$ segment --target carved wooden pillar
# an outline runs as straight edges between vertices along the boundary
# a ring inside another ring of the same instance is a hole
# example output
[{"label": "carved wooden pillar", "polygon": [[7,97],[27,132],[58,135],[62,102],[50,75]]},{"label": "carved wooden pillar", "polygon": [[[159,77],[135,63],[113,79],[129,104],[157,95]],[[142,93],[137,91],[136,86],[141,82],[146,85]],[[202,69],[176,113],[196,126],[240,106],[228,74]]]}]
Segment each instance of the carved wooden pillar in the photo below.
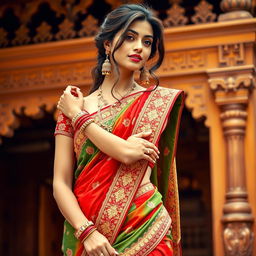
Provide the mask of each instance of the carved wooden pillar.
[{"label": "carved wooden pillar", "polygon": [[211,89],[214,91],[216,103],[219,105],[221,112],[220,117],[226,142],[226,152],[227,156],[226,177],[227,182],[226,195],[226,201],[223,210],[223,238],[225,253],[226,256],[252,256],[253,242],[254,236],[252,226],[254,221],[248,199],[246,185],[246,175],[244,155],[245,154],[244,145],[244,140],[246,131],[247,111],[247,107],[251,90],[255,84],[253,74],[254,70],[252,66],[243,66],[235,68],[233,67],[221,68],[209,71],[209,81]]},{"label": "carved wooden pillar", "polygon": [[222,0],[220,5],[221,9],[226,13],[220,15],[218,19],[219,21],[223,21],[230,20],[248,18],[252,18],[251,12],[252,8],[252,1],[250,0]]}]

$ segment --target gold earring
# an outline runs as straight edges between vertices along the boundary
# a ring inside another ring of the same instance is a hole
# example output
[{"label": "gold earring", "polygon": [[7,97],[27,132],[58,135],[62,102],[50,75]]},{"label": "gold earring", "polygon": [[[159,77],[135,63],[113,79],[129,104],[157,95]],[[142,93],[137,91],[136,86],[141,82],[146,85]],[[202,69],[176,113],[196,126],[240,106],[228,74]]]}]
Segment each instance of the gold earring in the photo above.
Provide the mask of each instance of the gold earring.
[{"label": "gold earring", "polygon": [[109,55],[110,54],[106,53],[106,58],[103,64],[102,65],[102,75],[110,75],[111,73],[111,64],[109,60]]},{"label": "gold earring", "polygon": [[145,86],[149,85],[150,80],[149,79],[148,74],[149,72],[143,67],[140,74],[140,78],[141,84]]}]

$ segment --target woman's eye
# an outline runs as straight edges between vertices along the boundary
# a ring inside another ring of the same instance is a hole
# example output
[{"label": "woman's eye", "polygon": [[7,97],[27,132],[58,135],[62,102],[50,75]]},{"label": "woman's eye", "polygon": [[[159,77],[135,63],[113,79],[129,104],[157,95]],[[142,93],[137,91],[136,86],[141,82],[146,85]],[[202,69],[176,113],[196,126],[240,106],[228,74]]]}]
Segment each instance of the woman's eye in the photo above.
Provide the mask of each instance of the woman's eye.
[{"label": "woman's eye", "polygon": [[133,39],[135,38],[131,35],[126,35],[126,40],[131,41],[135,40]]},{"label": "woman's eye", "polygon": [[144,43],[146,46],[151,46],[152,45],[152,41],[148,40],[145,40]]}]

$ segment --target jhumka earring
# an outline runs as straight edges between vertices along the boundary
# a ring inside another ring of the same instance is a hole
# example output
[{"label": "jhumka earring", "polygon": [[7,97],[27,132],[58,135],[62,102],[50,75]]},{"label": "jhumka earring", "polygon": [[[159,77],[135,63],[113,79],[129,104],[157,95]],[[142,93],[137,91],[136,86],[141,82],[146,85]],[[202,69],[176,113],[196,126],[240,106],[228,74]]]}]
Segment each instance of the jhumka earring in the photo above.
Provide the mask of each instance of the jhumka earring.
[{"label": "jhumka earring", "polygon": [[149,73],[144,67],[141,69],[140,78],[141,84],[145,86],[149,85],[150,79],[149,81],[148,73]]},{"label": "jhumka earring", "polygon": [[110,75],[111,73],[111,64],[109,60],[109,55],[110,54],[106,53],[106,58],[103,64],[102,65],[102,75]]}]

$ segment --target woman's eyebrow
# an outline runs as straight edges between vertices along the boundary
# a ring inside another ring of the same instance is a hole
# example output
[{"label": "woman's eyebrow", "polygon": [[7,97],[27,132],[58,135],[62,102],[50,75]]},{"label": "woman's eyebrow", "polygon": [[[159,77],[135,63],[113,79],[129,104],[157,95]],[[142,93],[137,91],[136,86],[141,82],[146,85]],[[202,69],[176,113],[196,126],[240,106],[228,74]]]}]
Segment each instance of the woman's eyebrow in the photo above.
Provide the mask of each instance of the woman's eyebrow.
[{"label": "woman's eyebrow", "polygon": [[[131,32],[137,35],[140,34],[134,30],[130,29],[128,29],[127,32]],[[153,40],[153,36],[151,35],[144,35],[144,37],[151,37]]]}]

